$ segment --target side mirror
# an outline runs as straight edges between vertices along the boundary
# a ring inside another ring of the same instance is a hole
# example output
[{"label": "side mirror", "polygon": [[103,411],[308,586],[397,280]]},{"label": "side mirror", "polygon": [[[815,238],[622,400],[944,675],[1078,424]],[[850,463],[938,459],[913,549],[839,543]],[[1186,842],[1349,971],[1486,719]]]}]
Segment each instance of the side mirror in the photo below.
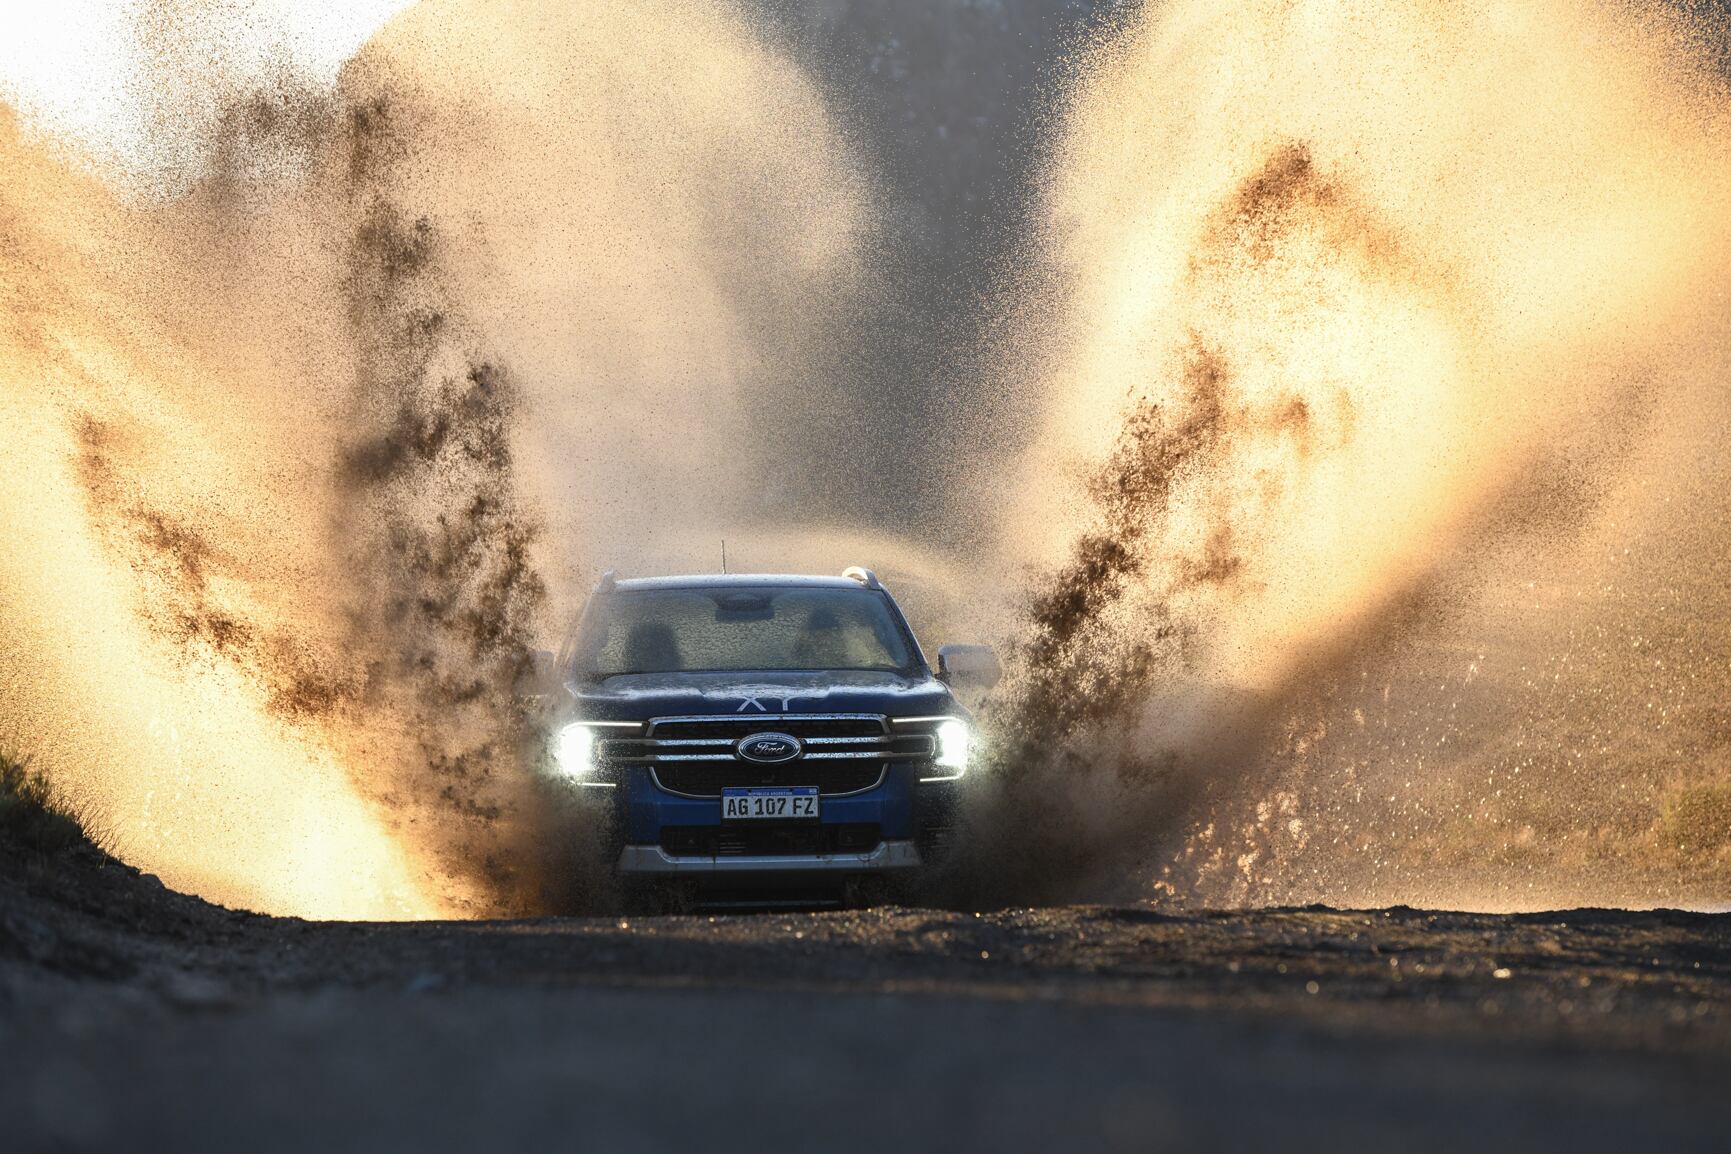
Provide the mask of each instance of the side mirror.
[{"label": "side mirror", "polygon": [[556,657],[551,651],[537,650],[530,653],[530,665],[519,678],[514,690],[518,697],[542,697],[555,693],[560,686]]},{"label": "side mirror", "polygon": [[943,645],[938,652],[938,679],[956,689],[984,692],[994,687],[1002,677],[1001,666],[992,648],[986,645]]}]

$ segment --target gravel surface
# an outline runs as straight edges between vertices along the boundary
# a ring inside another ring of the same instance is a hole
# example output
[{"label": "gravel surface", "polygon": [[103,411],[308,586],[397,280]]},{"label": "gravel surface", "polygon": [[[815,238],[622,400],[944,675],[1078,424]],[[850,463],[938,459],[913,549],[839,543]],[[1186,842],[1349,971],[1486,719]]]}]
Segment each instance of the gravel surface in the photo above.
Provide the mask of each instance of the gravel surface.
[{"label": "gravel surface", "polygon": [[232,913],[174,893],[86,848],[47,856],[0,849],[0,1095],[9,1150],[497,1150],[519,1142],[616,1150],[797,1148],[986,1150],[1318,1148],[1375,1140],[1397,1149],[1731,1149],[1731,916],[1590,911],[1507,917],[1414,911],[1280,910],[1183,915],[1098,907],[965,912],[895,908],[823,913],[400,924],[313,923]]}]

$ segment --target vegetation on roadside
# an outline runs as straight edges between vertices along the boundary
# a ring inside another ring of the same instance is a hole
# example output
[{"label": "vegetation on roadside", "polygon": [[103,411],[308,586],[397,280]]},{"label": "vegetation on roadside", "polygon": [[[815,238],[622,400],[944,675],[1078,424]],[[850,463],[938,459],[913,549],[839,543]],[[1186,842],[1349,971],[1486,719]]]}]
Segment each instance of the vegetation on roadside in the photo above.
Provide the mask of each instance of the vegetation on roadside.
[{"label": "vegetation on roadside", "polygon": [[44,777],[30,768],[28,760],[0,751],[0,843],[10,843],[41,852],[59,851],[89,840],[85,826],[74,809],[57,798]]},{"label": "vegetation on roadside", "polygon": [[1701,858],[1731,849],[1731,782],[1698,782],[1675,787],[1662,799],[1658,830],[1661,844],[1681,855]]}]

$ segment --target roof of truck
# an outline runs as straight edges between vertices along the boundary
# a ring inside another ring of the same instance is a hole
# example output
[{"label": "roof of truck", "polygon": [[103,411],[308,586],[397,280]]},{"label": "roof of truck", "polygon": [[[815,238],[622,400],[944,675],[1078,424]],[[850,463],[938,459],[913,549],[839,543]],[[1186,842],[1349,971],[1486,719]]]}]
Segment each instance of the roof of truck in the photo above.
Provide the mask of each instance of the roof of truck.
[{"label": "roof of truck", "polygon": [[616,582],[615,588],[620,591],[692,588],[792,586],[863,589],[867,587],[851,577],[790,574],[707,574],[703,575],[682,575],[621,579]]}]

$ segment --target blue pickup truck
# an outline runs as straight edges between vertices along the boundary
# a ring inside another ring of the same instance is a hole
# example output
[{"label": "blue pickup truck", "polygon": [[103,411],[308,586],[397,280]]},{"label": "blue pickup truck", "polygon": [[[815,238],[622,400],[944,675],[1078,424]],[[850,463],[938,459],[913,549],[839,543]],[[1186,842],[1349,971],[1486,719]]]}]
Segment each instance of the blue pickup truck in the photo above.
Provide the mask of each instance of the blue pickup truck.
[{"label": "blue pickup truck", "polygon": [[602,580],[556,655],[542,655],[549,696],[547,773],[604,812],[605,852],[628,892],[666,903],[834,896],[865,903],[917,881],[953,836],[958,790],[976,756],[973,719],[955,692],[984,692],[998,679],[998,661],[985,646],[944,646],[931,668],[895,599],[871,571],[853,567],[840,576],[722,575]]}]

